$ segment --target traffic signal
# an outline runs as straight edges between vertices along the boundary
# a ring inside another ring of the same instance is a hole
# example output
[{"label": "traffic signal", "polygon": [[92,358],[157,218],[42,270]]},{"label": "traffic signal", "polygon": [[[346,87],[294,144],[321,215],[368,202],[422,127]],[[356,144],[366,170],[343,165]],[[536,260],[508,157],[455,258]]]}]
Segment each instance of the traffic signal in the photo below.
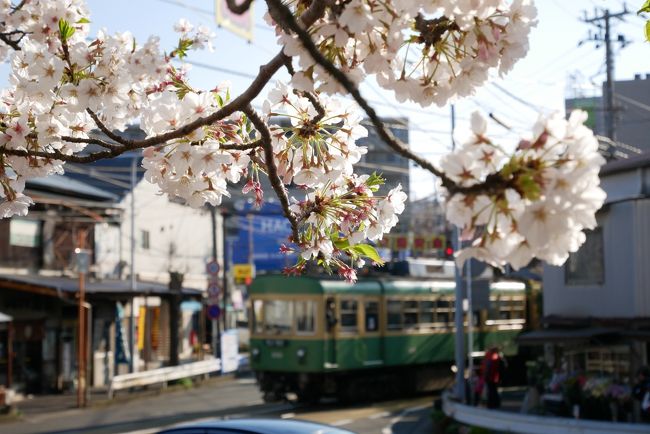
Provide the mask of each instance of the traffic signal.
[{"label": "traffic signal", "polygon": [[445,258],[449,259],[453,259],[454,251],[451,241],[447,241],[446,244],[445,251],[444,249]]}]

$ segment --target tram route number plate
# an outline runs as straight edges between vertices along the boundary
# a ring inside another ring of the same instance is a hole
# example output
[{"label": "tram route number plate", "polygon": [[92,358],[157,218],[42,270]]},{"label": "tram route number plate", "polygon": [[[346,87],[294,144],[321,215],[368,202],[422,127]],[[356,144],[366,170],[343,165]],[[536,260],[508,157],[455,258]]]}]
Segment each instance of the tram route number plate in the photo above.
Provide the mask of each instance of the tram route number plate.
[{"label": "tram route number plate", "polygon": [[271,357],[274,359],[282,359],[283,357],[283,353],[278,351],[273,351],[275,352],[271,352]]}]

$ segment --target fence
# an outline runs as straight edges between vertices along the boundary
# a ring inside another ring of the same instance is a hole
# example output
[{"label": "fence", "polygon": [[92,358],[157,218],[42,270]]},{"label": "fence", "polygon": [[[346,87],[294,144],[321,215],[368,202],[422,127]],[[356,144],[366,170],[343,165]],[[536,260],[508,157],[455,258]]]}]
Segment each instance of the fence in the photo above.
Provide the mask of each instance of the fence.
[{"label": "fence", "polygon": [[618,423],[530,415],[526,415],[502,411],[479,408],[462,404],[452,400],[448,392],[443,394],[443,410],[447,416],[466,424],[507,432],[526,434],[640,434],[646,434],[650,431],[650,427],[646,424]]},{"label": "fence", "polygon": [[213,372],[217,372],[221,370],[221,363],[219,359],[210,359],[181,365],[150,370],[114,376],[110,383],[108,394],[109,399],[113,398],[114,394],[117,390],[122,390],[134,387],[156,384],[161,384],[165,385],[170,381],[202,375],[206,375]]}]

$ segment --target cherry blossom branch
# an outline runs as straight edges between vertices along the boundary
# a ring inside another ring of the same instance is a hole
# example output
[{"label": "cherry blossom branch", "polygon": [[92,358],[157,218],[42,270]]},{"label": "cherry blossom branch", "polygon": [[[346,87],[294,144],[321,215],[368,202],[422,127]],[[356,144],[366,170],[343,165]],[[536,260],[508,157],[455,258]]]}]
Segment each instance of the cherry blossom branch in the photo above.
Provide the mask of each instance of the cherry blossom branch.
[{"label": "cherry blossom branch", "polygon": [[60,140],[72,143],[77,143],[94,144],[103,147],[107,149],[119,149],[120,145],[108,143],[100,139],[94,138],[85,138],[66,136],[62,136]]},{"label": "cherry blossom branch", "polygon": [[253,150],[263,146],[263,139],[259,139],[252,142],[243,144],[221,144],[219,149],[240,151]]},{"label": "cherry blossom branch", "polygon": [[417,164],[442,179],[443,186],[452,189],[455,184],[441,171],[429,161],[411,152],[406,145],[395,137],[385,126],[374,110],[362,96],[357,87],[344,73],[325,58],[313,42],[310,36],[304,28],[298,24],[289,8],[284,5],[281,0],[267,0],[270,13],[276,21],[296,34],[305,48],[316,62],[344,87],[348,93],[352,96],[366,113],[381,139],[399,154]]},{"label": "cherry blossom branch", "polygon": [[237,4],[236,0],[226,0],[227,6],[230,11],[238,15],[241,15],[249,10],[251,5],[252,4],[254,0],[245,0],[241,3]]},{"label": "cherry blossom branch", "polygon": [[286,190],[278,174],[272,147],[271,134],[268,126],[251,106],[249,105],[242,110],[249,118],[262,137],[262,145],[268,178],[281,204],[285,216],[291,224],[294,243],[299,241],[298,225],[297,219],[290,209],[289,201]]},{"label": "cherry blossom branch", "polygon": [[[99,118],[94,112],[88,109],[88,114],[92,117],[98,128],[112,140],[122,145],[121,149],[114,146],[107,150],[82,156],[76,156],[59,153],[35,151],[20,151],[16,152],[6,149],[0,149],[0,154],[23,156],[33,156],[45,158],[55,158],[65,162],[88,163],[117,156],[127,151],[159,145],[188,135],[197,129],[214,123],[225,118],[234,113],[240,111],[251,103],[259,94],[274,75],[286,62],[288,58],[281,50],[272,60],[260,67],[258,74],[247,89],[229,103],[210,115],[200,118],[172,131],[138,140],[124,137],[111,131]],[[300,18],[304,25],[309,26],[322,16],[325,10],[325,2],[315,0]],[[110,148],[102,144],[97,143],[101,146]]]}]

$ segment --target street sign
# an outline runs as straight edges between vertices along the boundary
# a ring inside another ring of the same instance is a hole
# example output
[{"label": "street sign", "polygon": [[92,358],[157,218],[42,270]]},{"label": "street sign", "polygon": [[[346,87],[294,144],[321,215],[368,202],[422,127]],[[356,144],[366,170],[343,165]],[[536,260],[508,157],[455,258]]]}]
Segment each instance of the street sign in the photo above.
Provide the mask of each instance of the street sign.
[{"label": "street sign", "polygon": [[221,311],[220,307],[215,304],[211,304],[208,308],[207,312],[209,319],[214,320],[218,319],[220,315]]},{"label": "street sign", "polygon": [[218,274],[220,268],[218,262],[214,260],[212,260],[206,264],[206,270],[207,274],[211,275],[215,275]]},{"label": "street sign", "polygon": [[234,264],[233,267],[233,276],[236,281],[244,281],[248,279],[252,279],[253,275],[253,266],[250,264]]},{"label": "street sign", "polygon": [[211,282],[208,286],[207,290],[209,297],[217,297],[220,295],[221,289],[219,285],[215,282]]},{"label": "street sign", "polygon": [[88,272],[90,264],[91,256],[91,251],[87,249],[76,248],[74,251],[74,255],[76,270],[80,273],[84,274]]}]

